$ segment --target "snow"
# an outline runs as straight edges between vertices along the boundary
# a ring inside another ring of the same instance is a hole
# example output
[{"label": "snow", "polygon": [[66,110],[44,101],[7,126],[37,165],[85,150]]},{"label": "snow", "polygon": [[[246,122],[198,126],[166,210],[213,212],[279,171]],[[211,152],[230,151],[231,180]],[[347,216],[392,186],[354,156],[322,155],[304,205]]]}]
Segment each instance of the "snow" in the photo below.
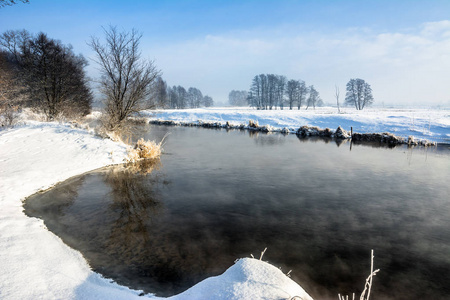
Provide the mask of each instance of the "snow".
[{"label": "snow", "polygon": [[212,299],[290,299],[297,296],[304,300],[312,299],[304,290],[286,276],[278,269],[272,265],[255,259],[246,258],[238,260],[234,266],[230,268],[221,276],[208,278],[201,283],[201,288],[191,288],[177,298],[203,299],[207,300]]},{"label": "snow", "polygon": [[[140,292],[118,285],[92,271],[83,256],[63,243],[61,239],[47,230],[42,220],[28,217],[23,213],[22,201],[29,195],[52,186],[73,176],[111,164],[121,163],[126,155],[127,147],[123,144],[99,138],[86,131],[64,124],[29,121],[25,124],[11,129],[0,130],[0,299],[139,299],[146,298],[159,299],[151,295],[139,296]],[[248,258],[239,260],[222,275],[206,279],[183,293],[169,299],[289,299],[294,296],[300,296],[303,300],[312,299],[304,290],[275,267],[262,261]]]},{"label": "snow", "polygon": [[280,131],[284,128],[289,128],[291,132],[304,125],[336,130],[340,126],[349,132],[352,126],[354,132],[363,133],[378,133],[389,132],[405,138],[412,136],[418,140],[426,140],[439,143],[450,143],[450,109],[411,109],[371,108],[358,111],[353,108],[342,108],[339,115],[336,108],[328,107],[322,107],[314,109],[288,110],[257,110],[252,108],[232,107],[223,108],[207,108],[176,110],[163,110],[147,111],[145,115],[154,120],[170,120],[178,122],[196,123],[200,120],[204,122],[224,122],[229,121],[232,125],[248,124],[249,120],[257,121],[260,126],[269,125]]}]

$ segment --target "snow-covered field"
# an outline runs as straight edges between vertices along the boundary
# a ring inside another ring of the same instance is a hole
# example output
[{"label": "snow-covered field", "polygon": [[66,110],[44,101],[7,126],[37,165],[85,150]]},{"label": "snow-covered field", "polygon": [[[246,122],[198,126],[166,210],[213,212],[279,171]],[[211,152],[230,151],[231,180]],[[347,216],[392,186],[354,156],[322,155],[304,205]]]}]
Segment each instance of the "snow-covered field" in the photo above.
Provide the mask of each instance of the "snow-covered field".
[{"label": "snow-covered field", "polygon": [[257,120],[260,126],[269,125],[279,130],[286,127],[294,131],[304,125],[335,129],[340,126],[349,131],[352,126],[354,132],[363,133],[378,133],[389,132],[405,138],[413,135],[415,139],[432,141],[439,143],[450,143],[450,110],[446,109],[395,109],[371,108],[358,111],[353,108],[342,108],[339,115],[336,108],[324,107],[306,110],[303,108],[299,110],[258,110],[251,108],[225,107],[223,108],[208,108],[177,110],[165,110],[147,111],[146,115],[152,119],[171,120],[178,122],[189,122],[194,123],[200,120],[204,122],[224,122],[228,121],[235,125],[248,124],[249,120]]},{"label": "snow-covered field", "polygon": [[[128,299],[157,298],[150,295],[139,296],[140,291],[134,291],[114,283],[93,272],[81,254],[67,246],[56,236],[47,230],[42,220],[28,217],[23,213],[22,200],[29,195],[76,175],[111,164],[121,163],[126,155],[126,145],[99,138],[83,130],[74,128],[67,124],[30,122],[26,125],[21,125],[11,129],[0,130],[0,299]],[[289,299],[294,296],[299,296],[304,300],[311,299],[304,290],[275,267],[259,260],[246,258],[238,261],[220,276],[207,279],[181,294],[170,299]]]}]

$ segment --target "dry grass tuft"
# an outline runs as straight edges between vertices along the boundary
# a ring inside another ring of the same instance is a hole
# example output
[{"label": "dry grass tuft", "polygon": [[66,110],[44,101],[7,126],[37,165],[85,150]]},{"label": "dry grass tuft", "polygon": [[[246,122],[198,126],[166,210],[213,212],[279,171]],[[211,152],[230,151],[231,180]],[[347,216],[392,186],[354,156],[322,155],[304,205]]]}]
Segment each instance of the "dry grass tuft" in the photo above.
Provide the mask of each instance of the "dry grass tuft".
[{"label": "dry grass tuft", "polygon": [[257,129],[259,126],[258,121],[250,120],[249,119],[248,127],[251,128]]},{"label": "dry grass tuft", "polygon": [[155,159],[160,157],[162,150],[162,146],[163,140],[159,143],[152,141],[146,141],[142,138],[138,140],[133,149],[128,150],[127,162],[132,163],[145,159]]}]

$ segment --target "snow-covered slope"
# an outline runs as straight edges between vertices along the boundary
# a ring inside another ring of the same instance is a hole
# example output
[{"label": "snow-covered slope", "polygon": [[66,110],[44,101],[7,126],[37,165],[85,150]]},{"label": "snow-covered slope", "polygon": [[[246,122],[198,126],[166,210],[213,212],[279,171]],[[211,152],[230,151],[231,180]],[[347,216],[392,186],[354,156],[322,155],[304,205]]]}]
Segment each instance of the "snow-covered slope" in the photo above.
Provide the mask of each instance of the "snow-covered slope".
[{"label": "snow-covered slope", "polygon": [[251,108],[231,107],[223,108],[209,108],[174,110],[165,110],[147,111],[146,115],[152,119],[169,120],[194,123],[200,120],[206,122],[224,122],[228,121],[235,125],[248,124],[249,120],[258,121],[259,125],[269,125],[277,129],[281,129],[285,127],[295,130],[304,125],[335,129],[340,126],[347,130],[353,127],[353,132],[364,133],[376,133],[389,132],[405,138],[412,136],[420,140],[424,139],[439,143],[450,143],[450,110],[426,109],[387,109],[375,108],[358,111],[353,108],[343,108],[339,115],[336,108],[326,107],[306,110],[302,107],[302,110],[258,110]]},{"label": "snow-covered slope", "polygon": [[[80,253],[68,247],[56,236],[47,230],[42,220],[25,216],[22,207],[22,200],[32,194],[78,174],[111,164],[122,162],[126,154],[126,145],[96,137],[82,130],[72,128],[68,125],[49,123],[29,122],[29,124],[10,129],[0,131],[0,299],[143,299],[137,295],[141,293],[113,283],[91,271],[87,263]],[[207,279],[172,299],[289,299],[294,296],[300,296],[304,300],[311,299],[302,288],[273,266],[255,259],[241,259],[220,276]],[[144,298],[154,298],[147,294]]]}]

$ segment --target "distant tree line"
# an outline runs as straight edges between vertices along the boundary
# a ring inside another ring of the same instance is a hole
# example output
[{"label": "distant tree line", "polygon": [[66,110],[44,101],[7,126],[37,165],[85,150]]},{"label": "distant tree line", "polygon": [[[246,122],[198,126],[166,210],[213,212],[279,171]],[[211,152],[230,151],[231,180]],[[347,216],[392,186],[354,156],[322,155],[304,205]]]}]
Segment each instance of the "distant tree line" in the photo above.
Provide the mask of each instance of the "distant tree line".
[{"label": "distant tree line", "polygon": [[84,69],[87,63],[83,56],[74,54],[71,46],[64,45],[60,41],[50,38],[43,32],[33,35],[24,30],[9,30],[0,35],[0,72],[0,106],[3,111],[18,105],[32,107],[41,111],[46,115],[47,119],[51,120],[58,116],[68,116],[72,117],[85,115],[89,113],[91,108],[92,96]]},{"label": "distant tree line", "polygon": [[228,94],[229,104],[232,106],[248,106],[248,93],[247,91],[243,91],[233,90]]},{"label": "distant tree line", "polygon": [[[291,110],[295,107],[300,110],[302,106],[306,106],[306,110],[310,107],[323,106],[324,104],[318,92],[313,85],[307,86],[303,80],[287,80],[286,76],[270,74],[261,74],[254,77],[249,91],[244,91],[232,90],[228,95],[229,104],[233,106],[250,106],[259,109],[269,110],[287,107]],[[354,106],[357,110],[361,110],[365,107],[370,105],[374,102],[371,86],[362,79],[350,79],[346,87],[346,92],[345,105]],[[335,96],[337,101],[338,111],[339,109],[339,90],[337,86]]]},{"label": "distant tree line", "polygon": [[212,97],[203,94],[198,88],[192,87],[188,88],[187,90],[183,87],[179,85],[170,87],[161,77],[158,77],[156,81],[154,91],[155,91],[154,100],[154,105],[159,108],[168,109],[181,109],[192,108],[209,107],[215,105]]},{"label": "distant tree line", "polygon": [[229,95],[229,104],[235,106],[250,106],[259,109],[271,110],[274,109],[288,107],[292,110],[295,106],[298,109],[305,105],[307,110],[310,107],[323,106],[323,102],[320,97],[318,92],[313,85],[308,87],[303,80],[288,80],[284,75],[266,74],[261,74],[254,77],[249,91],[231,91]]}]

